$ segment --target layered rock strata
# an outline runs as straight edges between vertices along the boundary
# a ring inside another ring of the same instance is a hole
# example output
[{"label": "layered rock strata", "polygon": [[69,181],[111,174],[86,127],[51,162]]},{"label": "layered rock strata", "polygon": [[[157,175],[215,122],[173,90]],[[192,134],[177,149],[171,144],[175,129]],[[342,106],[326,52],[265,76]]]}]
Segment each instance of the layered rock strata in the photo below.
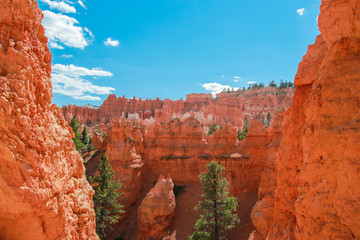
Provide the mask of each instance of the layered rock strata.
[{"label": "layered rock strata", "polygon": [[81,158],[75,149],[72,139],[72,131],[66,123],[60,109],[55,105],[51,105],[52,93],[51,76],[51,55],[47,45],[47,39],[44,34],[44,29],[41,25],[42,14],[35,1],[31,0],[1,0],[0,6],[0,154],[0,239],[80,239],[98,239],[95,232],[95,217],[92,200],[93,191],[84,176],[84,169]]}]

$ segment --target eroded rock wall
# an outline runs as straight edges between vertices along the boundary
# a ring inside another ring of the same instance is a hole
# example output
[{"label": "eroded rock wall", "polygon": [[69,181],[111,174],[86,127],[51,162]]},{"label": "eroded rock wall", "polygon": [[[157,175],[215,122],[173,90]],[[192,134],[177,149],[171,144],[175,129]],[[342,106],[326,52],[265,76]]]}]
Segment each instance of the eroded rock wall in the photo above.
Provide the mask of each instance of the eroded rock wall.
[{"label": "eroded rock wall", "polygon": [[269,221],[271,226],[266,236],[263,232],[263,239],[355,239],[360,238],[360,213],[360,189],[357,185],[360,179],[359,169],[360,157],[360,63],[360,0],[323,0],[320,8],[319,27],[321,34],[317,38],[315,44],[310,46],[299,67],[295,80],[296,89],[292,106],[286,113],[283,126],[283,137],[276,160],[277,184],[275,191],[273,215]]},{"label": "eroded rock wall", "polygon": [[142,240],[161,239],[167,236],[166,228],[173,222],[174,218],[174,213],[176,205],[174,192],[173,191],[174,185],[170,177],[165,178],[163,175],[160,175],[158,180],[155,186],[149,192],[146,196],[142,201],[140,206],[138,209],[138,214],[137,218],[138,224],[138,228],[137,239]]},{"label": "eroded rock wall", "polygon": [[93,191],[84,176],[84,169],[82,160],[75,148],[71,138],[71,131],[65,121],[61,111],[56,105],[51,105],[52,93],[52,87],[50,78],[51,70],[51,55],[47,45],[47,39],[44,34],[44,29],[41,25],[42,14],[35,1],[31,0],[1,0],[0,6],[0,164],[0,239],[98,239],[95,232],[95,217],[92,200]]}]

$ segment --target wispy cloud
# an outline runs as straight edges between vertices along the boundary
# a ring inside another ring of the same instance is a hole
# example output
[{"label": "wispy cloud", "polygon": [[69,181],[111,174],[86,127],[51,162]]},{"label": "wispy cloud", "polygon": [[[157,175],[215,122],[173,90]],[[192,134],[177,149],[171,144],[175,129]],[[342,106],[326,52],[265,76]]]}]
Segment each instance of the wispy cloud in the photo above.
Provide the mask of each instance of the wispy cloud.
[{"label": "wispy cloud", "polygon": [[238,82],[240,80],[236,79],[235,78],[234,82]]},{"label": "wispy cloud", "polygon": [[72,6],[68,4],[63,1],[59,1],[45,0],[40,0],[40,1],[45,3],[49,5],[50,9],[55,9],[62,12],[67,13],[76,13],[76,9]]},{"label": "wispy cloud", "polygon": [[234,76],[235,79],[240,79],[242,78],[238,76]]},{"label": "wispy cloud", "polygon": [[104,44],[107,46],[111,46],[115,47],[119,46],[119,42],[118,40],[114,40],[110,37],[108,38],[104,41]]},{"label": "wispy cloud", "polygon": [[72,64],[69,65],[55,64],[52,68],[53,73],[56,73],[66,75],[72,77],[88,76],[92,76],[97,77],[95,76],[110,77],[114,75],[111,72],[102,70],[101,68],[94,68],[90,69],[83,67],[76,66]]},{"label": "wispy cloud", "polygon": [[91,100],[98,101],[102,99],[97,95],[107,95],[116,89],[111,87],[99,86],[94,84],[88,80],[81,77],[91,76],[108,77],[113,75],[112,73],[102,70],[98,68],[89,69],[72,65],[68,65],[55,64],[53,67],[52,77],[53,89],[54,93],[57,93],[72,97],[78,100]]},{"label": "wispy cloud", "polygon": [[225,76],[223,75],[221,75],[221,78],[225,78]]},{"label": "wispy cloud", "polygon": [[73,58],[74,56],[70,54],[62,54],[61,56],[64,58]]},{"label": "wispy cloud", "polygon": [[258,82],[252,81],[248,81],[247,84],[254,84]]},{"label": "wispy cloud", "polygon": [[77,2],[79,5],[85,9],[86,9],[86,7],[82,0],[78,0]]},{"label": "wispy cloud", "polygon": [[213,96],[215,97],[217,93],[219,93],[223,91],[225,89],[232,89],[237,90],[240,88],[236,87],[232,87],[228,85],[223,85],[219,83],[213,82],[215,83],[206,83],[201,85],[206,91],[210,91]]},{"label": "wispy cloud", "polygon": [[50,48],[58,49],[62,49],[60,50],[64,49],[64,47],[55,42],[50,42],[49,45],[50,43]]},{"label": "wispy cloud", "polygon": [[57,14],[51,11],[45,10],[44,12],[43,10],[44,18],[42,22],[45,28],[45,35],[49,38],[50,47],[52,43],[62,44],[66,46],[71,47],[83,49],[89,45],[89,40],[86,39],[86,32],[90,32],[89,35],[93,34],[87,29],[86,30],[79,26],[74,25],[80,23],[76,19],[59,13]]},{"label": "wispy cloud", "polygon": [[305,10],[305,8],[299,8],[301,9],[297,9],[296,12],[301,16],[304,14]]},{"label": "wispy cloud", "polygon": [[93,38],[94,38],[94,34],[86,27],[84,27],[84,31],[85,31]]}]

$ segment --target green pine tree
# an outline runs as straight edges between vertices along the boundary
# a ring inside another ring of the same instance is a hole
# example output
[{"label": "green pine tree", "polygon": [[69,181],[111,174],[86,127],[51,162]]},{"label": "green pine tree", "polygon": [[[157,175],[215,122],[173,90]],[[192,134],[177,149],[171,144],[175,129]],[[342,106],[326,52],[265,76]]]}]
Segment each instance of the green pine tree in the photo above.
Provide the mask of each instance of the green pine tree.
[{"label": "green pine tree", "polygon": [[247,117],[245,117],[243,125],[243,127],[242,131],[240,130],[238,130],[238,136],[237,136],[239,140],[240,141],[244,139],[245,139],[246,135],[248,131],[248,129],[250,126],[250,125],[249,121]]},{"label": "green pine tree", "polygon": [[209,136],[216,131],[217,124],[216,126],[216,124],[212,124],[209,126],[209,130],[208,135]]},{"label": "green pine tree", "polygon": [[89,140],[88,142],[88,131],[86,126],[84,126],[84,128],[81,134],[81,140],[85,145],[88,144]]},{"label": "green pine tree", "polygon": [[82,140],[81,139],[81,135],[79,131],[80,125],[76,117],[76,115],[74,115],[70,122],[70,126],[73,130],[75,137],[74,136],[73,141],[75,145],[77,151],[81,153],[86,147]]},{"label": "green pine tree", "polygon": [[206,165],[208,169],[199,176],[203,186],[202,188],[203,192],[202,196],[203,200],[199,202],[195,209],[196,210],[200,210],[204,212],[197,221],[195,225],[195,232],[188,238],[191,240],[217,240],[222,237],[225,231],[233,228],[239,221],[236,213],[234,213],[238,204],[235,197],[230,197],[226,189],[227,189],[228,182],[223,176],[224,167],[218,164],[214,161]]},{"label": "green pine tree", "polygon": [[113,181],[114,173],[108,159],[105,154],[97,167],[97,173],[94,177],[90,177],[90,182],[93,187],[95,194],[93,197],[94,206],[96,217],[96,231],[99,237],[102,238],[106,237],[105,231],[109,225],[117,223],[120,217],[120,214],[124,212],[122,209],[124,207],[118,203],[118,199],[122,194],[118,192],[122,185],[119,180]]}]

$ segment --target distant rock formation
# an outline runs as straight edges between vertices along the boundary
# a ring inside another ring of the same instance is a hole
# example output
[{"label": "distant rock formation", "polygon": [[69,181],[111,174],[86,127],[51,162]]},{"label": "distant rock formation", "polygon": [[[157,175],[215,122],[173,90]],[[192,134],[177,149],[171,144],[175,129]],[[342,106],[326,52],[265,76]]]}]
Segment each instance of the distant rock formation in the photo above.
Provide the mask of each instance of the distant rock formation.
[{"label": "distant rock formation", "polygon": [[[261,186],[260,189],[267,189],[271,191],[260,191],[265,194],[257,204],[253,212],[254,224],[263,239],[360,239],[360,189],[358,185],[360,181],[360,109],[360,0],[322,0],[319,18],[319,27],[321,34],[317,38],[314,45],[309,46],[308,51],[299,66],[295,79],[296,89],[292,106],[285,114],[282,134],[283,136],[276,159],[276,187]],[[274,195],[274,204],[270,198],[268,206],[264,206],[266,195]],[[260,215],[264,216],[260,227]],[[269,174],[268,170],[263,174]]]},{"label": "distant rock formation", "polygon": [[[173,190],[174,185],[170,177],[165,178],[163,175],[160,175],[158,180],[156,184],[142,201],[142,202],[138,210],[138,234],[137,239],[142,240],[154,240],[161,239],[167,235],[166,228],[172,223],[174,216],[175,207],[176,205],[175,200],[175,196]],[[174,239],[175,235],[169,237],[169,239]]]},{"label": "distant rock formation", "polygon": [[108,97],[98,109],[87,106],[80,107],[73,105],[64,106],[62,108],[65,119],[70,120],[75,114],[79,121],[90,126],[109,123],[115,117],[121,117],[134,121],[139,120],[144,126],[150,122],[164,123],[176,118],[184,120],[191,116],[199,120],[202,125],[207,127],[211,124],[223,125],[228,124],[237,127],[242,127],[244,118],[247,117],[250,119],[259,118],[264,118],[269,111],[272,115],[277,112],[282,108],[286,109],[291,106],[294,90],[293,88],[286,88],[282,89],[271,87],[267,87],[260,89],[253,89],[245,91],[225,93],[218,94],[216,98],[212,98],[212,94],[188,94],[185,101],[181,99],[173,101],[168,99],[162,100],[157,99],[152,100],[133,99],[118,98],[114,95],[109,95]]},{"label": "distant rock formation", "polygon": [[31,0],[1,0],[0,5],[0,175],[0,239],[25,239],[30,240],[65,239],[98,239],[95,230],[95,216],[92,199],[94,193],[84,176],[84,169],[81,157],[75,149],[72,139],[72,132],[65,121],[61,111],[56,105],[51,105],[52,93],[51,76],[51,55],[47,45],[47,39],[44,34],[44,29],[41,25],[42,14],[35,1]]}]

